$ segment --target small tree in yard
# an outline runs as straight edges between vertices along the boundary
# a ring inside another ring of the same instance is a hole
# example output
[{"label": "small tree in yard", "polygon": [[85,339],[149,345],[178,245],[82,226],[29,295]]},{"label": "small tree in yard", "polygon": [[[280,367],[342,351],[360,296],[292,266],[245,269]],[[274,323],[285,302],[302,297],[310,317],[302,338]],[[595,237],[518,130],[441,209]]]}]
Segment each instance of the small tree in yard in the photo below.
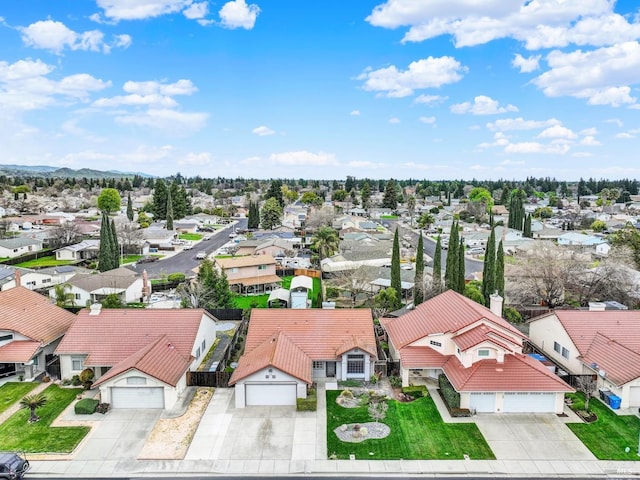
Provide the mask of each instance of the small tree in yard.
[{"label": "small tree in yard", "polygon": [[36,414],[37,409],[43,406],[47,403],[47,398],[42,392],[37,394],[29,395],[25,397],[19,402],[20,408],[28,408],[30,411],[30,416],[28,420],[29,424],[30,423],[38,422],[39,418]]},{"label": "small tree in yard", "polygon": [[385,419],[388,407],[388,402],[381,400],[376,400],[378,401],[373,401],[369,404],[368,409],[369,414],[372,419],[377,423]]},{"label": "small tree in yard", "polygon": [[583,376],[585,375],[576,377],[576,389],[584,394],[585,398],[584,408],[588,413],[589,409],[589,402],[596,390],[597,385],[597,381],[591,376]]}]

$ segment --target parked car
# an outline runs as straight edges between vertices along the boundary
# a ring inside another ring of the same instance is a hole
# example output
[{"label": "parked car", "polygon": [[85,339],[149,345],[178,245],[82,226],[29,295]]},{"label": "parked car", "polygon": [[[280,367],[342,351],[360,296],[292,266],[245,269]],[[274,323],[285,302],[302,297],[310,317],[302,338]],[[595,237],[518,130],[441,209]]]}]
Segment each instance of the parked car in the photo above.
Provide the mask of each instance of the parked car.
[{"label": "parked car", "polygon": [[485,253],[485,249],[480,247],[474,247],[476,248],[472,248],[468,249],[466,253],[470,255],[482,255]]},{"label": "parked car", "polygon": [[141,258],[135,263],[141,264],[139,263],[151,263],[159,260],[159,257],[153,256],[146,256]]},{"label": "parked car", "polygon": [[193,248],[193,246],[191,242],[187,242],[183,247],[183,250],[189,250]]},{"label": "parked car", "polygon": [[204,251],[199,251],[196,255],[196,257],[195,258],[199,260],[205,259],[207,257],[207,253]]},{"label": "parked car", "polygon": [[13,480],[18,480],[22,479],[25,473],[30,469],[30,465],[28,461],[17,453],[13,452],[0,452],[0,479]]}]

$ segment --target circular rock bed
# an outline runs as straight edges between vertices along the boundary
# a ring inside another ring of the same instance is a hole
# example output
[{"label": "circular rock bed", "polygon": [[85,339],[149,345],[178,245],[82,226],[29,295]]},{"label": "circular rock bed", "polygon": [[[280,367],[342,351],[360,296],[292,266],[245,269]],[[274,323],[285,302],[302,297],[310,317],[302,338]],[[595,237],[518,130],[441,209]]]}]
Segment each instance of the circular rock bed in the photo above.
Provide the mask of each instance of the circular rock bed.
[{"label": "circular rock bed", "polygon": [[357,443],[370,439],[381,439],[387,437],[390,433],[390,427],[383,423],[369,422],[368,423],[356,424],[344,424],[334,429],[334,432],[339,439],[344,442]]}]

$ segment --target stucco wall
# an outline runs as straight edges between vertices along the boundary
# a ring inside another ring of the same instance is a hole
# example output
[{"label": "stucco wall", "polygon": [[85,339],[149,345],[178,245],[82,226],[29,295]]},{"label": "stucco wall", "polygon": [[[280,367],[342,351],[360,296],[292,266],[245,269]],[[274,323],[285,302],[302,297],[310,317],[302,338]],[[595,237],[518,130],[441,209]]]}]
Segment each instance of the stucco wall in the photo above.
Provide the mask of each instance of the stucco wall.
[{"label": "stucco wall", "polygon": [[[563,366],[566,371],[571,374],[583,374],[583,363],[577,359],[579,354],[578,350],[556,316],[552,314],[534,321],[529,324],[529,337],[534,344],[541,349],[548,358]],[[563,347],[569,349],[569,359],[563,357],[561,353],[554,351],[554,342],[558,342]]]}]

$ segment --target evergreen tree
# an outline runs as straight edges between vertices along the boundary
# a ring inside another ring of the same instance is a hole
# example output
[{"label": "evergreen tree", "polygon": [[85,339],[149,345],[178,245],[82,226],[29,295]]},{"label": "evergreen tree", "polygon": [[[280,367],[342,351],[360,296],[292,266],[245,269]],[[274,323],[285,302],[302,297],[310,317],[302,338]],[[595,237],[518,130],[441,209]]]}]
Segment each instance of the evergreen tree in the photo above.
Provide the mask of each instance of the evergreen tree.
[{"label": "evergreen tree", "polygon": [[369,208],[370,204],[371,193],[371,189],[369,183],[365,182],[362,188],[361,193],[361,198],[362,206],[365,210]]},{"label": "evergreen tree", "polygon": [[166,219],[166,211],[168,190],[163,180],[158,178],[155,182],[155,187],[152,202],[152,208],[154,215],[154,220],[158,221]]},{"label": "evergreen tree", "polygon": [[281,224],[282,214],[283,216],[283,210],[275,197],[270,197],[264,204],[261,213],[260,218],[261,226],[266,230],[272,229]]},{"label": "evergreen tree", "polygon": [[250,201],[249,204],[248,218],[248,222],[247,227],[250,229],[256,229],[259,227],[260,219],[260,214],[258,204],[257,202]]},{"label": "evergreen tree", "polygon": [[452,223],[449,240],[449,245],[446,262],[445,273],[445,284],[446,288],[454,290],[458,288],[458,283],[459,264],[458,266],[459,258],[458,252],[459,242],[459,238],[458,225],[455,221]]},{"label": "evergreen tree", "polygon": [[382,204],[382,208],[388,208],[392,210],[397,210],[397,197],[396,184],[395,180],[391,179],[386,183]]},{"label": "evergreen tree", "polygon": [[110,224],[108,216],[106,212],[102,213],[100,236],[100,244],[98,256],[98,269],[102,272],[110,270],[113,268],[112,259],[112,249],[111,245],[112,237],[110,230]]},{"label": "evergreen tree", "polygon": [[465,288],[465,276],[466,276],[464,251],[465,251],[464,238],[460,238],[458,250],[459,261],[458,262],[457,286],[456,291],[461,294],[464,294]]},{"label": "evergreen tree", "polygon": [[433,262],[433,290],[436,295],[442,292],[442,276],[441,259],[442,253],[441,240],[440,236],[438,236],[436,245],[435,250]]},{"label": "evergreen tree", "polygon": [[110,243],[111,251],[111,255],[112,261],[111,259],[112,268],[118,268],[120,265],[120,249],[118,240],[117,236],[117,232],[115,222],[112,218],[110,225],[110,230],[111,238]]},{"label": "evergreen tree", "polygon": [[166,223],[165,225],[167,230],[172,230],[174,229],[173,222],[174,218],[173,213],[172,195],[170,191],[169,190],[167,197],[166,218]]},{"label": "evergreen tree", "polygon": [[495,269],[495,289],[500,296],[504,299],[505,278],[504,275],[504,252],[503,243],[504,242],[500,241],[497,252],[496,256]]},{"label": "evergreen tree", "polygon": [[528,238],[532,238],[532,234],[531,225],[532,221],[531,214],[527,214],[524,223],[523,236]]},{"label": "evergreen tree", "polygon": [[265,196],[265,201],[271,198],[275,198],[279,206],[282,208],[284,207],[284,201],[282,191],[282,180],[272,180],[269,188]]},{"label": "evergreen tree", "polygon": [[392,253],[390,279],[390,286],[395,289],[396,292],[398,292],[400,298],[402,298],[401,274],[400,263],[399,231],[400,229],[396,228],[394,236]]},{"label": "evergreen tree", "polygon": [[134,215],[131,197],[131,196],[130,192],[128,195],[127,204],[127,212],[126,210],[127,218],[130,220],[128,221],[133,221]]},{"label": "evergreen tree", "polygon": [[414,305],[418,305],[424,301],[424,254],[423,237],[421,231],[418,241],[416,256],[415,276],[414,283]]},{"label": "evergreen tree", "polygon": [[495,235],[495,229],[492,229],[486,246],[483,269],[482,294],[484,298],[485,305],[489,305],[489,296],[495,292],[495,243],[496,242]]}]

